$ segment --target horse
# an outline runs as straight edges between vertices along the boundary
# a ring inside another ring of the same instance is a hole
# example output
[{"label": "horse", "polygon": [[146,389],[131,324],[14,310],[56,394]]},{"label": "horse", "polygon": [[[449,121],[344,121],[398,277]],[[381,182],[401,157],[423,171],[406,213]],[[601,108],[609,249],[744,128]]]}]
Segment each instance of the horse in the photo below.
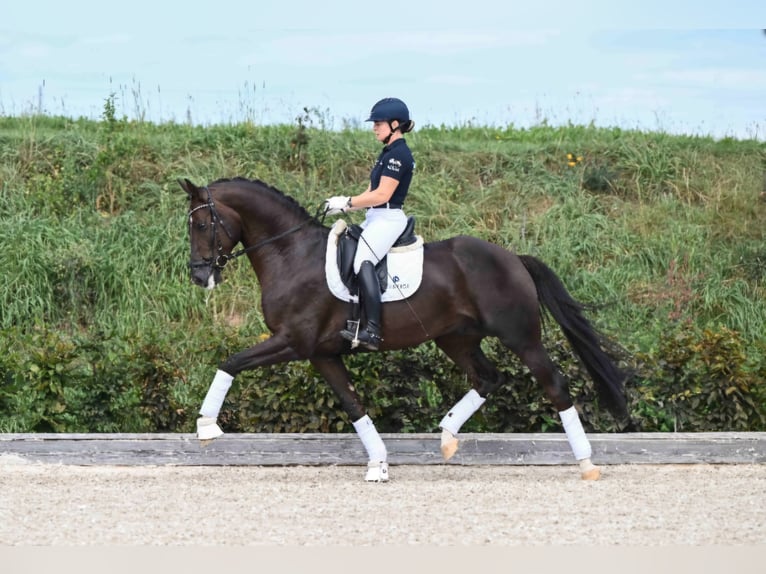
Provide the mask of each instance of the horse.
[{"label": "horse", "polygon": [[216,420],[233,379],[243,371],[290,361],[308,360],[338,396],[368,455],[365,481],[382,482],[389,480],[387,450],[352,383],[342,357],[350,353],[391,351],[414,347],[431,340],[466,374],[471,387],[440,421],[442,456],[448,461],[459,448],[459,429],[506,380],[504,376],[482,351],[481,342],[487,337],[497,337],[529,370],[559,414],[567,438],[583,480],[599,480],[602,470],[591,461],[592,449],[570,395],[567,382],[549,356],[542,341],[544,319],[552,315],[597,387],[598,395],[624,430],[631,425],[625,392],[626,375],[610,355],[612,341],[596,329],[584,315],[585,306],[570,295],[560,278],[549,266],[534,256],[517,254],[494,243],[466,235],[422,244],[422,283],[407,299],[383,303],[381,345],[378,351],[355,349],[339,335],[349,319],[349,303],[333,295],[327,287],[325,264],[330,231],[320,219],[320,210],[313,216],[293,198],[262,181],[238,177],[214,181],[199,187],[187,179],[177,180],[189,199],[190,278],[193,284],[211,290],[223,280],[222,273],[228,261],[246,254],[260,284],[263,318],[272,335],[256,345],[230,355],[219,364],[199,412],[196,437],[205,445],[224,434]]}]

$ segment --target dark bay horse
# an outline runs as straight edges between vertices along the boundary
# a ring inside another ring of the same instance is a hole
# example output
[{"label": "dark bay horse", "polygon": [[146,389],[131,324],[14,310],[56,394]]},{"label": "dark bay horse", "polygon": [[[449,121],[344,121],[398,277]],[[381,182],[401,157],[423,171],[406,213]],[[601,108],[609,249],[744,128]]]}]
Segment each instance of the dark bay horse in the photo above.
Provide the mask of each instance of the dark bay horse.
[{"label": "dark bay horse", "polygon": [[[565,382],[542,345],[542,318],[545,310],[555,319],[595,383],[601,397],[619,422],[630,425],[624,388],[625,374],[619,370],[605,349],[608,342],[585,318],[582,305],[571,297],[556,274],[538,258],[517,254],[489,242],[468,235],[423,244],[422,284],[407,300],[384,303],[382,312],[383,338],[380,351],[409,348],[431,340],[466,373],[473,388],[447,413],[440,424],[443,456],[448,460],[458,448],[457,430],[505,380],[503,375],[481,350],[482,339],[495,336],[527,366],[560,416],[583,479],[598,480],[601,471],[591,461],[591,448]],[[329,229],[286,194],[260,181],[237,178],[218,180],[200,188],[188,180],[178,181],[189,197],[190,265],[192,282],[210,290],[220,283],[226,262],[239,255],[247,255],[261,287],[263,317],[273,336],[226,359],[219,367],[203,403],[197,425],[198,437],[203,443],[223,435],[216,419],[234,377],[242,371],[288,361],[308,360],[335,391],[369,455],[366,481],[388,480],[387,451],[352,384],[342,357],[353,351],[339,333],[346,325],[350,305],[330,293],[324,273]]]}]

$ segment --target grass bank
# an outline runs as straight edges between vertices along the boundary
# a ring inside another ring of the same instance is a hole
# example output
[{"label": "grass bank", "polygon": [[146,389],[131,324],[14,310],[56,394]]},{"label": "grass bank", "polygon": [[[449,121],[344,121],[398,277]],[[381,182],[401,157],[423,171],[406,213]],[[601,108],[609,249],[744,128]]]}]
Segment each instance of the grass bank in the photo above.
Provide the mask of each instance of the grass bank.
[{"label": "grass bank", "polygon": [[[248,123],[210,127],[134,122],[116,118],[108,100],[101,122],[42,116],[0,119],[0,211],[6,230],[0,237],[0,327],[2,334],[0,432],[65,431],[189,431],[218,360],[268,335],[259,313],[255,276],[244,263],[228,268],[226,284],[209,294],[189,283],[185,195],[175,181],[182,176],[201,184],[223,177],[259,178],[289,194],[313,213],[327,196],[360,192],[379,149],[369,131],[327,131],[310,114],[291,125],[259,126]],[[598,306],[591,319],[626,349],[636,375],[629,385],[632,409],[646,430],[764,430],[766,411],[766,288],[765,187],[766,145],[753,140],[723,140],[580,126],[558,128],[542,125],[530,129],[426,126],[407,136],[418,164],[408,208],[427,242],[463,233],[475,235],[548,262],[578,299]],[[350,359],[349,366],[382,431],[432,431],[443,412],[466,391],[464,380],[430,344],[414,351]],[[229,429],[249,431],[350,431],[336,401],[308,365],[298,363],[241,375],[227,402],[224,417]],[[555,414],[516,360],[488,341],[487,348],[513,380],[470,424],[467,430],[534,431],[559,429]],[[614,427],[599,407],[587,378],[567,353],[566,345],[555,334],[548,344],[570,380],[589,427],[608,431]]]}]

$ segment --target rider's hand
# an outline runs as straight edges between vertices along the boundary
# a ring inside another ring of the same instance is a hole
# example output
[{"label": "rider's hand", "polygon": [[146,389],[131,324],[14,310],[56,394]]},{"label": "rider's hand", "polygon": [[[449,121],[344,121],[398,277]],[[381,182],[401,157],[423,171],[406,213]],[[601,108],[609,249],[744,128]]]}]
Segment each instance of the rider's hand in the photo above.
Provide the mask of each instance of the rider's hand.
[{"label": "rider's hand", "polygon": [[345,212],[351,208],[350,203],[350,197],[346,196],[334,196],[326,200],[324,208],[327,215],[337,215]]}]

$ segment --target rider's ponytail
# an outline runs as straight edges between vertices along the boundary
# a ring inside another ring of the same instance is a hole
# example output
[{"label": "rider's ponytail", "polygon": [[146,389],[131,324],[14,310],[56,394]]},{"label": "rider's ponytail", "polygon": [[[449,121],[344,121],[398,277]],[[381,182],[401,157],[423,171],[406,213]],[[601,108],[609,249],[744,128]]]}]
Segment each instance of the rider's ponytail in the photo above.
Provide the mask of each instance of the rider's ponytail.
[{"label": "rider's ponytail", "polygon": [[412,120],[407,120],[407,121],[403,123],[399,126],[399,130],[400,130],[402,134],[408,133],[414,129],[415,122]]}]

